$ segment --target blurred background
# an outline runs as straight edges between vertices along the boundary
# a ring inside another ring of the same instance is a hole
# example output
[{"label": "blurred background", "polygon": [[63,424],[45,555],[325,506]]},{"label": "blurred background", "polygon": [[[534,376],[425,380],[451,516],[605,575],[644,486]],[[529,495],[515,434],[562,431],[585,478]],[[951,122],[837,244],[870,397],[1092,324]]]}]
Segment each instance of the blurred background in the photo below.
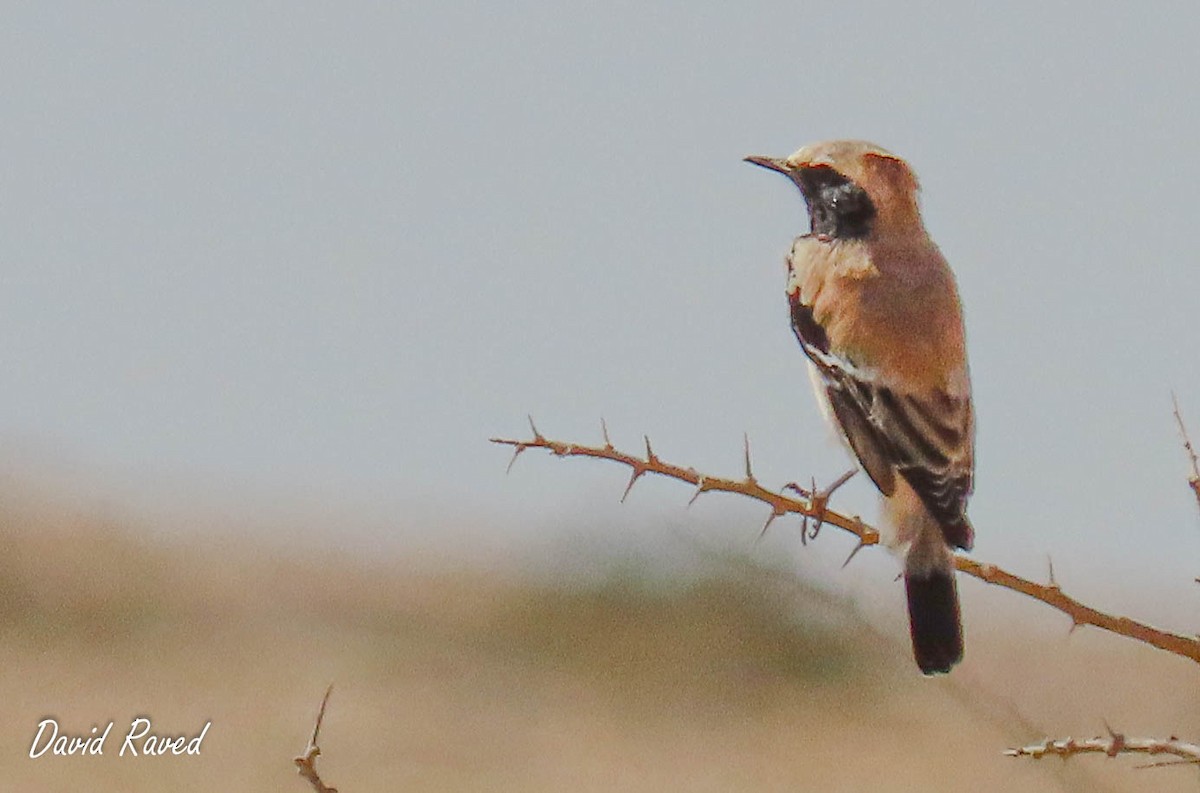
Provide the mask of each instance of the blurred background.
[{"label": "blurred background", "polygon": [[[999,754],[1006,746],[1115,727],[1133,734],[1200,738],[1194,666],[1093,630],[1067,635],[1067,619],[1007,592],[963,580],[968,658],[951,677],[923,681],[911,666],[895,561],[875,550],[840,568],[854,543],[831,529],[802,549],[796,520],[781,520],[758,542],[764,508],[713,494],[697,501],[678,483],[645,480],[620,504],[627,472],[608,464],[528,453],[505,475],[509,453],[487,439],[527,435],[526,413],[552,438],[598,443],[603,415],[616,445],[635,451],[648,433],[662,458],[715,475],[738,475],[745,432],[763,483],[833,479],[851,464],[820,419],[783,302],[783,255],[806,223],[797,191],[740,159],[831,137],[870,138],[908,159],[922,179],[925,222],[957,272],[966,311],[978,420],[977,557],[1041,581],[1049,573],[1084,602],[1188,634],[1196,631],[1200,527],[1170,393],[1200,434],[1194,186],[1200,182],[1194,41],[1200,10],[1184,5],[1074,7],[1016,2],[997,9],[875,3],[632,4],[217,4],[7,4],[0,30],[0,258],[0,353],[6,377],[0,413],[0,606],[4,619],[0,776],[26,788],[285,788],[326,684],[337,683],[322,740],[327,780],[347,791],[373,789],[1183,790],[1195,788],[1193,769],[1132,770],[1137,760],[1014,761]],[[214,721],[200,758],[27,758],[38,720],[52,714],[74,732],[141,714],[178,733]],[[877,495],[862,476],[837,493],[835,508],[875,520]]]}]

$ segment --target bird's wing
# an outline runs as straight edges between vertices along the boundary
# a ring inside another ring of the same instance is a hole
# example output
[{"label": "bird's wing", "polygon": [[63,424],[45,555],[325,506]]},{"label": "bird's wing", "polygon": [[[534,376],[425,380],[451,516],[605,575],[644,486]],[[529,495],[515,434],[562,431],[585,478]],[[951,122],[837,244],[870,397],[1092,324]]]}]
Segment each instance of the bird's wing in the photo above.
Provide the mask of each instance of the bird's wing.
[{"label": "bird's wing", "polygon": [[974,534],[965,514],[966,501],[973,488],[973,417],[970,396],[955,396],[943,391],[917,394],[901,392],[878,381],[871,374],[831,351],[827,334],[808,307],[795,294],[791,307],[793,329],[805,352],[821,374],[831,406],[846,439],[871,479],[886,497],[895,493],[895,472],[899,472],[912,487],[941,528],[948,544],[970,550]]}]

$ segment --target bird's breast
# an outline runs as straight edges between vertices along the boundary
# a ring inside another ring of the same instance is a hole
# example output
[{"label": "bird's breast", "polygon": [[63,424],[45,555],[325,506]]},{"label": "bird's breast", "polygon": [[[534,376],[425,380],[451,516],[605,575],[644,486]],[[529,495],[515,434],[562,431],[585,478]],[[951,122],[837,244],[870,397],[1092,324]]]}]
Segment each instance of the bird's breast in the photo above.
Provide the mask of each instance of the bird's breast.
[{"label": "bird's breast", "polygon": [[862,241],[824,240],[807,235],[796,240],[789,258],[788,299],[811,309],[812,317],[828,337],[829,350],[859,367],[885,372],[893,384],[917,391],[945,387],[964,370],[965,360],[960,317],[953,282],[940,279],[937,266],[926,267],[912,254],[900,251],[891,254],[900,262],[879,261],[879,253]]}]

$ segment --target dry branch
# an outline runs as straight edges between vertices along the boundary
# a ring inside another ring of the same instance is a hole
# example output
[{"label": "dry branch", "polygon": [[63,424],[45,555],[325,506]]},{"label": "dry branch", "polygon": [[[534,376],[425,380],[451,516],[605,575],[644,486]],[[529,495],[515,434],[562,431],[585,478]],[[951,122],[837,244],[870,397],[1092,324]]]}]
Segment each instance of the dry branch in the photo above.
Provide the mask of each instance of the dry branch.
[{"label": "dry branch", "polygon": [[1184,742],[1174,737],[1165,740],[1149,738],[1128,738],[1109,729],[1109,737],[1099,737],[1080,741],[1070,738],[1055,740],[1048,739],[1039,744],[1009,749],[1003,754],[1013,757],[1025,756],[1037,759],[1050,755],[1058,756],[1064,759],[1078,754],[1097,753],[1112,757],[1124,754],[1170,755],[1180,758],[1180,761],[1150,764],[1154,766],[1182,763],[1191,764],[1200,763],[1200,745]]},{"label": "dry branch", "polygon": [[1200,462],[1191,441],[1180,411],[1176,396],[1172,394],[1174,414],[1182,436],[1186,453],[1189,457],[1191,469],[1188,480],[1189,485],[1192,489],[1195,495],[1198,507],[1200,507]]},{"label": "dry branch", "polygon": [[303,755],[295,757],[293,761],[298,769],[298,774],[309,781],[316,793],[338,793],[337,789],[326,785],[321,779],[316,769],[316,759],[321,753],[318,744],[319,733],[327,705],[333,687],[331,683],[322,700],[311,737]]},{"label": "dry branch", "polygon": [[[772,508],[763,530],[776,518],[786,514],[797,514],[805,520],[802,538],[812,538],[816,532],[808,529],[808,520],[816,521],[817,530],[823,524],[834,525],[856,536],[858,540],[855,553],[864,546],[879,544],[879,531],[858,519],[827,509],[829,490],[816,492],[795,488],[804,498],[793,498],[763,487],[752,473],[748,443],[746,447],[744,479],[734,479],[709,476],[688,468],[666,462],[657,456],[646,437],[646,457],[642,458],[615,449],[604,426],[604,446],[590,446],[552,440],[542,436],[530,419],[533,439],[523,441],[493,438],[492,442],[515,448],[509,470],[518,456],[529,448],[544,449],[559,457],[588,457],[620,463],[631,468],[631,477],[624,496],[643,475],[652,473],[688,483],[696,489],[692,501],[704,493],[713,491],[735,493],[761,502]],[[1200,663],[1200,639],[1168,632],[1131,619],[1112,615],[1085,605],[1064,593],[1053,577],[1048,584],[1040,584],[1013,574],[994,565],[955,555],[957,570],[991,584],[1018,592],[1063,612],[1071,619],[1073,628],[1090,625],[1139,641]]]}]

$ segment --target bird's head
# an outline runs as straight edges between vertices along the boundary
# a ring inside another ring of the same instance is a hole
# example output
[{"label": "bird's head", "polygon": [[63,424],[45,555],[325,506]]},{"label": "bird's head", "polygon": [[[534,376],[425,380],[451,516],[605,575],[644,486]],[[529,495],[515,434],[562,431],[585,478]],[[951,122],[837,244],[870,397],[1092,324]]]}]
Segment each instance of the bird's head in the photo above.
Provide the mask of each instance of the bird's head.
[{"label": "bird's head", "polygon": [[918,183],[907,163],[888,151],[868,142],[853,140],[836,140],[807,145],[785,159],[750,155],[744,161],[785,174],[799,187],[807,203],[812,233],[839,239],[861,239],[881,231],[896,232],[922,229],[917,201]]}]

